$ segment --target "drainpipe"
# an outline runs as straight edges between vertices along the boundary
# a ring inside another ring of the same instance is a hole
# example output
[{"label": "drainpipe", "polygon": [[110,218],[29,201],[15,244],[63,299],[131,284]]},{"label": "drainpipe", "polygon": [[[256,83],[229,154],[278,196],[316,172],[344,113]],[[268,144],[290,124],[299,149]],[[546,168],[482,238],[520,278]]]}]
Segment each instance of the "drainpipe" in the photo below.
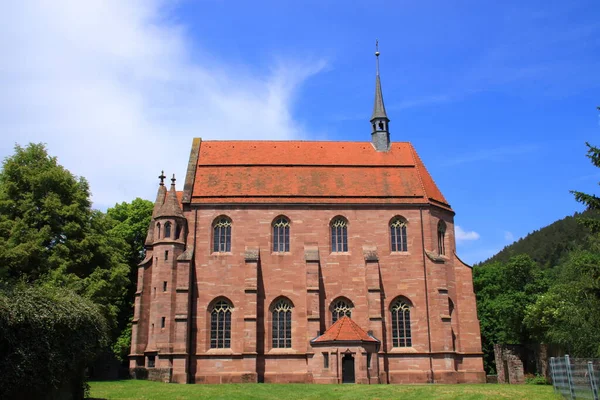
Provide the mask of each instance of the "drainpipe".
[{"label": "drainpipe", "polygon": [[429,354],[430,373],[431,378],[429,383],[435,383],[433,370],[432,359],[431,330],[430,325],[429,298],[428,285],[427,274],[425,248],[424,233],[423,216],[422,207],[420,207],[421,233],[423,250],[422,254],[423,262],[424,282],[425,288],[425,297],[426,309],[428,338]]}]

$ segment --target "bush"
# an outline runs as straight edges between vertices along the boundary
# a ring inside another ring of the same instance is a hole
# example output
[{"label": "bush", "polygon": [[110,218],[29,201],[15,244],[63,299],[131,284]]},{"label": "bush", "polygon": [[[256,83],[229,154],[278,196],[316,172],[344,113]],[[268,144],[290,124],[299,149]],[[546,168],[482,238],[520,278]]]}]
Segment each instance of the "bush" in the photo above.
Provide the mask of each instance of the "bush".
[{"label": "bush", "polygon": [[545,376],[538,374],[534,375],[527,375],[525,381],[526,384],[537,385],[544,385],[548,384],[548,383]]},{"label": "bush", "polygon": [[21,285],[11,288],[0,288],[0,379],[0,399],[83,399],[86,393],[85,369],[87,364],[94,359],[99,350],[107,345],[107,336],[108,330],[106,321],[95,304],[67,290],[42,287],[27,287]]}]

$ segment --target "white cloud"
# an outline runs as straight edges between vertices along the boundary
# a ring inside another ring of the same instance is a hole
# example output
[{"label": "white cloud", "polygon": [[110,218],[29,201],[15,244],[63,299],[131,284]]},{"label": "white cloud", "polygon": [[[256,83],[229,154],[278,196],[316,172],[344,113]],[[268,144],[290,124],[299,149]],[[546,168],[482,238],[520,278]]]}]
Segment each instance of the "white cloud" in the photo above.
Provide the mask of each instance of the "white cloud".
[{"label": "white cloud", "polygon": [[505,231],[504,234],[504,239],[509,242],[513,242],[514,240],[515,239],[513,234],[509,231]]},{"label": "white cloud", "polygon": [[480,236],[477,232],[473,231],[464,231],[460,226],[456,225],[455,228],[455,238],[457,243],[462,243],[468,241],[472,241],[477,240],[481,237]]},{"label": "white cloud", "polygon": [[90,182],[96,207],[110,206],[119,201],[128,201],[138,196],[153,199],[159,171],[164,168],[166,173],[175,172],[179,178],[178,187],[182,187],[192,138],[199,136],[205,139],[285,139],[306,137],[302,127],[291,115],[291,108],[297,88],[308,78],[325,67],[324,61],[305,62],[280,61],[266,74],[254,73],[242,67],[228,65],[188,42],[185,27],[173,24],[162,0],[65,0],[43,1],[6,1],[0,8],[0,107],[0,157],[11,154],[14,143],[25,144],[30,141],[47,143],[50,153],[75,174],[86,177]]}]

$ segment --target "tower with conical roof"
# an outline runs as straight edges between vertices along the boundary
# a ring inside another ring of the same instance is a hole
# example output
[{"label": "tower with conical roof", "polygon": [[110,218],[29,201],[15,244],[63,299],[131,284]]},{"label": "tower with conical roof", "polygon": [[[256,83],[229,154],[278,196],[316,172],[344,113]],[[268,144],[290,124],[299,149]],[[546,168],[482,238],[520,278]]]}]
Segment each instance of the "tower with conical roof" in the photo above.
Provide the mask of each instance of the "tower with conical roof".
[{"label": "tower with conical roof", "polygon": [[188,292],[190,275],[190,264],[193,252],[193,246],[186,246],[188,231],[187,220],[180,203],[175,185],[175,175],[171,180],[171,186],[168,191],[164,183],[165,177],[163,171],[159,177],[160,182],[149,228],[145,243],[146,257],[139,265],[138,284],[135,301],[135,310],[132,329],[132,357],[138,365],[144,365],[144,357],[148,359],[147,364],[152,365],[156,368],[163,368],[166,364],[172,369],[172,375],[183,375],[178,380],[186,380],[185,373],[187,366],[187,342],[180,339],[188,329],[187,315],[189,310]]},{"label": "tower with conical roof", "polygon": [[380,53],[378,50],[378,43],[376,40],[376,50],[375,54],[376,58],[376,79],[375,98],[373,112],[370,120],[372,128],[372,143],[377,151],[388,151],[390,148],[389,119],[387,116],[383,99],[379,68],[379,57]]}]

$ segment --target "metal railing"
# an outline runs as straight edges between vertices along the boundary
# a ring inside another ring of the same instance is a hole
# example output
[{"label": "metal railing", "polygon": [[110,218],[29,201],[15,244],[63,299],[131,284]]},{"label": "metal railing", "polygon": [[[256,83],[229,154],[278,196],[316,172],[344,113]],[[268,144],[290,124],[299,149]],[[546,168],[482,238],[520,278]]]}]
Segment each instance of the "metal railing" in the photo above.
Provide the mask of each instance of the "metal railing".
[{"label": "metal railing", "polygon": [[565,398],[570,399],[586,399],[599,400],[600,372],[600,359],[571,358],[567,355],[563,357],[552,357],[550,360],[550,372],[554,390]]}]

